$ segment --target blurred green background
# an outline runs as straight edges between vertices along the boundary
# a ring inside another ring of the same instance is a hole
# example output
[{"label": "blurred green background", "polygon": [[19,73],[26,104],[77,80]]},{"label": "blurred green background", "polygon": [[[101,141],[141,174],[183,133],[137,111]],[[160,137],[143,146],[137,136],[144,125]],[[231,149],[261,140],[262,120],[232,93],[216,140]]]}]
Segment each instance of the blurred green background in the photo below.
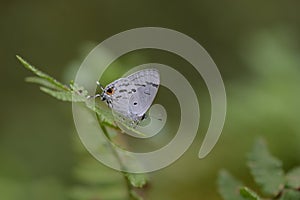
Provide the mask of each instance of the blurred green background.
[{"label": "blurred green background", "polygon": [[[85,199],[89,192],[81,187],[87,185],[80,176],[88,171],[93,171],[100,176],[90,178],[97,182],[105,170],[107,180],[122,180],[118,173],[108,169],[97,162],[88,154],[80,142],[73,123],[71,108],[71,104],[60,102],[40,92],[36,86],[24,83],[24,78],[30,75],[14,57],[17,53],[42,70],[67,83],[73,78],[74,73],[90,50],[98,43],[115,34],[128,29],[147,26],[165,27],[179,31],[197,40],[209,53],[219,68],[225,83],[228,101],[228,107],[226,123],[220,139],[213,151],[204,160],[199,160],[197,156],[210,115],[207,91],[203,90],[202,112],[203,124],[194,143],[182,157],[169,167],[149,174],[150,183],[146,190],[145,199],[188,199],[192,200],[205,199],[214,200],[221,199],[217,191],[216,181],[219,169],[226,168],[251,187],[254,183],[246,167],[245,156],[256,137],[261,136],[266,139],[273,154],[283,160],[285,170],[300,164],[300,89],[300,26],[299,1],[187,1],[77,1],[32,1],[0,0],[0,34],[1,86],[0,165],[0,199],[10,200],[61,199],[78,198]],[[181,61],[157,51],[131,55],[120,64],[131,66],[137,63],[160,62],[179,66]],[[110,191],[100,184],[90,189],[103,195],[100,199],[107,199],[104,193],[117,194],[114,190]],[[186,76],[196,83],[199,77],[193,77],[188,68],[182,68]],[[118,190],[121,194],[125,190],[121,184]],[[118,77],[117,71],[109,80]]]}]

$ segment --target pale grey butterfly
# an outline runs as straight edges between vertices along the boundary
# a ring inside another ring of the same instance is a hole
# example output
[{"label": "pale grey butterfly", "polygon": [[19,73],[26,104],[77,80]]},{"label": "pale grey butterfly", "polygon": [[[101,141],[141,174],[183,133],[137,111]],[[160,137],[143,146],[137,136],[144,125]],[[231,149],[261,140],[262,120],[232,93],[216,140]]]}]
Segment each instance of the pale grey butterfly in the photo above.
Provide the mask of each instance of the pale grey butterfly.
[{"label": "pale grey butterfly", "polygon": [[152,104],[158,91],[159,86],[160,82],[160,77],[159,73],[157,69],[143,69],[132,74],[126,77],[118,79],[113,82],[109,84],[104,88],[102,88],[102,92],[99,96],[103,102],[104,100],[112,110],[115,117],[117,117],[119,121],[128,121],[132,124],[137,124],[145,118],[145,114]]}]

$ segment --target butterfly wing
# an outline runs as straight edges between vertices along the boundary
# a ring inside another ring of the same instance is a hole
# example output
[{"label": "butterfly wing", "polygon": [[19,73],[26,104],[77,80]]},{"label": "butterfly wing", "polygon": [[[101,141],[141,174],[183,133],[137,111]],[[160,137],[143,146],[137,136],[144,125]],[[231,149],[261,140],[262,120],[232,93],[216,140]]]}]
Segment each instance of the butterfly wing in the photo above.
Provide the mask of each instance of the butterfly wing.
[{"label": "butterfly wing", "polygon": [[114,88],[114,92],[111,96],[112,101],[111,102],[113,113],[117,115],[120,118],[125,117],[131,120],[136,121],[140,120],[142,117],[150,107],[157,93],[160,81],[159,72],[155,69],[146,69],[134,73],[125,78],[121,78],[109,84],[106,88]]},{"label": "butterfly wing", "polygon": [[132,84],[131,83],[127,78],[121,78],[117,80],[108,85],[107,87],[112,87],[114,88],[114,92],[111,96],[112,101],[111,102],[113,112],[120,114],[126,117],[129,117],[129,109],[128,111],[129,100],[132,95],[130,92]]},{"label": "butterfly wing", "polygon": [[127,77],[131,82],[137,88],[135,93],[130,97],[129,102],[129,111],[132,116],[142,117],[147,111],[150,107],[157,93],[160,82],[160,78],[158,70],[154,69],[146,69],[137,72]]}]

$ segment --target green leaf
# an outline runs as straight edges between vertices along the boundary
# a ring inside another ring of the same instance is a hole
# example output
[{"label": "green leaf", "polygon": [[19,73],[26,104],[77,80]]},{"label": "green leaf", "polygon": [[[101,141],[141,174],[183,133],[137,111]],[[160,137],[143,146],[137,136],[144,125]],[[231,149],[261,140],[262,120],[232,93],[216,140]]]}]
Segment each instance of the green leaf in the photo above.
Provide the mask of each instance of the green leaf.
[{"label": "green leaf", "polygon": [[288,172],[286,176],[287,182],[287,186],[290,187],[291,187],[295,189],[300,188],[300,167],[296,167],[298,168],[295,168]]},{"label": "green leaf", "polygon": [[29,77],[25,78],[25,81],[30,83],[34,83],[42,86],[56,90],[62,90],[59,88],[57,88],[57,86],[42,78],[34,76],[35,77]]},{"label": "green leaf", "polygon": [[222,170],[219,174],[218,180],[218,184],[219,192],[223,198],[225,200],[244,200],[244,198],[240,196],[239,191],[239,190],[242,185],[242,183],[234,178],[231,174],[224,170]]},{"label": "green leaf", "polygon": [[263,140],[258,140],[255,144],[252,150],[249,155],[248,160],[248,165],[256,183],[260,186],[262,190],[266,195],[270,195],[274,196],[279,193],[280,190],[283,189],[284,185],[284,181],[285,179],[281,161],[271,155],[268,150]]},{"label": "green leaf", "polygon": [[240,195],[246,199],[249,200],[259,200],[261,199],[255,192],[250,189],[246,187],[242,187],[241,189],[240,187]]},{"label": "green leaf", "polygon": [[119,128],[115,125],[114,120],[114,119],[110,111],[105,111],[107,110],[102,109],[96,104],[93,105],[91,101],[86,98],[85,95],[86,94],[85,90],[75,91],[58,91],[54,90],[44,87],[40,87],[41,91],[42,91],[59,100],[71,102],[84,102],[87,107],[88,108],[95,112],[99,118],[99,122],[106,125],[115,128]]},{"label": "green leaf", "polygon": [[[80,101],[85,101],[87,100],[88,92],[85,88],[84,90],[84,87],[80,86],[75,83],[72,83],[71,82],[70,87],[73,92],[74,97],[73,98],[77,99],[81,98],[82,100]],[[76,97],[77,96],[79,97]]]},{"label": "green leaf", "polygon": [[59,100],[66,101],[67,101],[71,102],[72,100],[72,93],[68,91],[57,91],[44,87],[40,87],[41,91],[42,91]]},{"label": "green leaf", "polygon": [[109,127],[117,128],[119,131],[119,127],[115,125],[114,119],[111,112],[100,108],[97,104],[93,105],[88,101],[86,101],[86,106],[90,109],[94,111],[97,115],[98,119],[99,120],[101,124],[111,126]]},{"label": "green leaf", "polygon": [[147,182],[147,178],[145,174],[138,174],[128,173],[124,173],[124,176],[128,179],[130,183],[133,187],[142,188]]},{"label": "green leaf", "polygon": [[289,190],[285,190],[279,200],[299,200],[300,198],[300,191],[294,190],[293,190],[287,189]]},{"label": "green leaf", "polygon": [[69,89],[68,87],[57,81],[57,80],[43,72],[39,70],[30,64],[21,57],[17,55],[17,59],[22,63],[24,67],[32,72],[39,77],[45,80],[55,87],[58,90],[63,90],[68,91]]}]

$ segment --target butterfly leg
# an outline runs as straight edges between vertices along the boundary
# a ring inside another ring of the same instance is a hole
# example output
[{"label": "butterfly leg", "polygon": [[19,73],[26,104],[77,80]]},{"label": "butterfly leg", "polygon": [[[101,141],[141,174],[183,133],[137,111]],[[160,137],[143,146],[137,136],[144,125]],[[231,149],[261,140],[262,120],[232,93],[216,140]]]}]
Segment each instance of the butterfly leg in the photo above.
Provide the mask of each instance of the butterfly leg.
[{"label": "butterfly leg", "polygon": [[148,116],[147,117],[146,113],[141,117],[141,121],[147,118]]},{"label": "butterfly leg", "polygon": [[102,96],[99,94],[97,94],[93,96],[89,95],[87,97],[88,99],[100,97]]}]

